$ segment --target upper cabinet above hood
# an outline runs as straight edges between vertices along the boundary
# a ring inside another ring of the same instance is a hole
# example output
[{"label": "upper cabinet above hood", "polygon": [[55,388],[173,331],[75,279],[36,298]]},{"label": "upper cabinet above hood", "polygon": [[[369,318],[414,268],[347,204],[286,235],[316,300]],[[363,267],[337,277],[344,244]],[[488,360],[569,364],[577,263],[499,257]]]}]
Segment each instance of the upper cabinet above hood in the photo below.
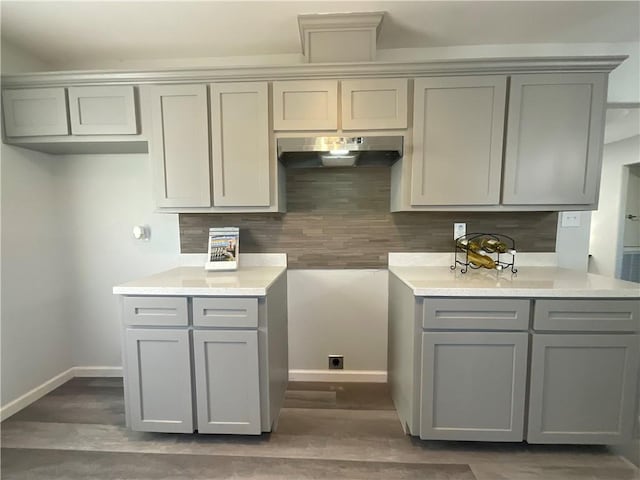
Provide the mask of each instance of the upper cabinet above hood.
[{"label": "upper cabinet above hood", "polygon": [[389,166],[403,155],[403,136],[340,137],[315,137],[281,138],[277,139],[277,146],[278,158],[285,166],[300,168],[323,167],[381,166]]}]

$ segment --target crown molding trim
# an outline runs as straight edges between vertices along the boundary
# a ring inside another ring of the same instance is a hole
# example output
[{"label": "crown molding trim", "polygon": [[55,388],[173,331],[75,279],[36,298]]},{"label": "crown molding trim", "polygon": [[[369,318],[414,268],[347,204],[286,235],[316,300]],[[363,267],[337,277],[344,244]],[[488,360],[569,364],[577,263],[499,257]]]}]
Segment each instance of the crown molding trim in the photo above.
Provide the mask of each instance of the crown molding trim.
[{"label": "crown molding trim", "polygon": [[415,62],[368,62],[349,64],[342,63],[328,64],[302,64],[278,66],[225,66],[189,69],[174,69],[147,71],[128,71],[106,70],[45,72],[29,74],[7,75],[2,76],[2,88],[18,87],[22,88],[89,85],[202,83],[220,81],[255,81],[334,78],[396,77],[439,76],[489,74],[543,73],[550,72],[610,72],[622,63],[629,56],[623,55],[611,56],[549,57],[528,57],[431,61]]}]

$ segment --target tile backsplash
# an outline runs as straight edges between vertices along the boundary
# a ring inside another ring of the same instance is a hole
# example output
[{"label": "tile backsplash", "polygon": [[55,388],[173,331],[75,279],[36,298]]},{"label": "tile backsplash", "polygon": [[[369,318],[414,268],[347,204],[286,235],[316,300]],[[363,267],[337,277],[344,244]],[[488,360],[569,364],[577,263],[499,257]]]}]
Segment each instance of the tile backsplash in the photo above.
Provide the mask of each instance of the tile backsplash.
[{"label": "tile backsplash", "polygon": [[234,226],[240,227],[240,251],[247,253],[287,253],[289,268],[370,268],[387,267],[387,252],[447,252],[452,250],[453,222],[467,222],[467,232],[496,232],[514,237],[518,250],[532,252],[555,252],[557,212],[405,212],[389,213],[390,181],[390,169],[385,167],[362,167],[342,169],[287,169],[287,214],[179,214],[181,252],[186,253],[206,253],[209,227]]}]

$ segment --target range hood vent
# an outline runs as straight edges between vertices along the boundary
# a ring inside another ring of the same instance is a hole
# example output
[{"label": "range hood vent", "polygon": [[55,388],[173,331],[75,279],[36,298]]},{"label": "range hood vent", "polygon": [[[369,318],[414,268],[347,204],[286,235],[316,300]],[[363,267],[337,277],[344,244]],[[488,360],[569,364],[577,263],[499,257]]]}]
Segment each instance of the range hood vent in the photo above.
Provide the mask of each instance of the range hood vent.
[{"label": "range hood vent", "polygon": [[389,166],[403,156],[403,136],[371,136],[369,137],[318,137],[284,138],[277,139],[277,146],[278,158],[286,167],[295,168],[336,167],[371,166]]}]

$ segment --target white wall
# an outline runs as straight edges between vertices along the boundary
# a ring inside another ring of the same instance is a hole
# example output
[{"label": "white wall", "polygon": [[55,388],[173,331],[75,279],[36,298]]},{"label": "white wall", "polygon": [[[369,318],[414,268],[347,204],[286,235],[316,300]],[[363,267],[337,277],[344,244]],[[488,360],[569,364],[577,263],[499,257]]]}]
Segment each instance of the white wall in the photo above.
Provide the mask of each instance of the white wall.
[{"label": "white wall", "polygon": [[28,53],[9,42],[3,39],[0,45],[0,62],[2,74],[15,74],[27,72],[47,71],[52,68],[48,63]]},{"label": "white wall", "polygon": [[[57,157],[56,169],[62,215],[61,227],[69,253],[67,260],[72,268],[71,284],[74,292],[72,321],[70,333],[73,345],[73,360],[75,366],[120,366],[120,317],[118,300],[110,293],[114,285],[174,267],[178,264],[179,240],[177,214],[155,214],[148,155],[73,155]],[[132,227],[139,224],[150,225],[151,236],[149,241],[138,241],[133,238]]]},{"label": "white wall", "polygon": [[588,272],[614,277],[618,277],[620,273],[623,237],[624,213],[628,175],[628,168],[622,168],[627,165],[640,163],[640,134],[636,136],[605,145],[603,155],[603,164],[601,180],[599,208],[592,213],[590,251],[592,256]]},{"label": "white wall", "polygon": [[72,366],[70,327],[69,319],[72,314],[72,293],[69,282],[72,278],[69,261],[72,253],[64,241],[60,224],[59,199],[55,181],[57,160],[47,155],[29,152],[2,144],[0,152],[1,188],[1,220],[2,226],[1,255],[2,259],[1,272],[1,384],[2,390],[0,400],[3,406]]},{"label": "white wall", "polygon": [[378,270],[355,269],[351,270],[289,270],[288,276],[289,330],[289,357],[291,370],[327,370],[328,354],[344,355],[344,370],[387,372],[387,319],[388,273],[386,269]]},{"label": "white wall", "polygon": [[[640,167],[629,168],[628,185],[627,189],[626,206],[624,212],[625,213],[623,247],[640,247]],[[628,215],[635,215],[637,218],[629,219],[625,218]]]}]

